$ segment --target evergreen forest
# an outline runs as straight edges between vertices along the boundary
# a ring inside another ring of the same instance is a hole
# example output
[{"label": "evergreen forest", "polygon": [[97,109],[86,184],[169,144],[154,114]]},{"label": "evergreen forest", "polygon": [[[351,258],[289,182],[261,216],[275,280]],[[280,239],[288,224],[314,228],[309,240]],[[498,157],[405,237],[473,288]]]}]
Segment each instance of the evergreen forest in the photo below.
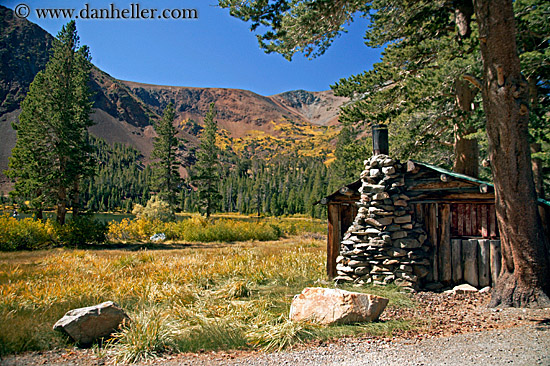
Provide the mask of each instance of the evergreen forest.
[{"label": "evergreen forest", "polygon": [[[324,217],[326,209],[317,203],[322,198],[346,183],[340,172],[336,171],[334,163],[328,167],[323,158],[292,154],[276,156],[268,160],[257,157],[240,157],[233,153],[223,153],[220,162],[220,178],[217,184],[217,190],[221,196],[218,208],[219,212],[227,213],[236,212],[251,215],[279,216],[284,215],[306,215],[316,217]],[[145,205],[150,197],[157,193],[154,189],[154,173],[151,167],[143,163],[144,158],[139,151],[131,147],[117,143],[110,145],[101,139],[90,136],[97,165],[96,174],[83,182],[83,205],[86,210],[94,212],[131,212],[134,204]],[[189,180],[185,180],[180,187],[177,199],[177,209],[186,212],[199,212],[197,187]],[[351,182],[354,176],[358,177],[360,170],[349,175],[347,183]],[[188,171],[193,175],[193,165]]]}]

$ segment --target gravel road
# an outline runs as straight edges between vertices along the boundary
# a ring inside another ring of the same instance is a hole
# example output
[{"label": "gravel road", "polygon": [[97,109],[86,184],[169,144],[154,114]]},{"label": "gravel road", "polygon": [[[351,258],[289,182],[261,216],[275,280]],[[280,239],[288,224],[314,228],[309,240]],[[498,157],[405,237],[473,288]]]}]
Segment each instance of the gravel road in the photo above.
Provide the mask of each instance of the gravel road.
[{"label": "gravel road", "polygon": [[462,366],[479,365],[550,365],[550,323],[541,323],[522,326],[501,330],[485,331],[452,336],[424,339],[418,342],[404,340],[399,342],[371,342],[356,340],[345,340],[337,343],[307,348],[295,351],[239,357],[229,360],[230,355],[215,357],[188,356],[184,358],[178,357],[172,360],[165,360],[162,364],[171,366],[180,365],[205,365],[244,366],[251,365],[264,366],[287,365],[314,366],[336,366],[377,365],[383,366],[436,365]]}]

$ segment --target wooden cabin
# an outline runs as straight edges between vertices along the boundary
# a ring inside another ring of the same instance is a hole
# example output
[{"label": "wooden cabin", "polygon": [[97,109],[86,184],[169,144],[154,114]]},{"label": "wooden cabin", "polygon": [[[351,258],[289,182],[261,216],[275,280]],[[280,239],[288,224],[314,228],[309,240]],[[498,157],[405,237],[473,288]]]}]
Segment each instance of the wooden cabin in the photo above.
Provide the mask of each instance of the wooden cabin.
[{"label": "wooden cabin", "polygon": [[[422,223],[432,246],[431,272],[427,280],[447,284],[457,284],[466,282],[479,287],[489,286],[494,282],[500,269],[500,244],[498,227],[495,212],[495,198],[493,185],[487,182],[419,161],[411,160],[406,163],[405,183],[406,193],[410,198],[409,207],[416,221]],[[354,220],[358,211],[357,203],[360,199],[359,189],[362,184],[360,179],[347,185],[319,201],[328,207],[327,275],[333,279],[336,275],[336,258],[338,257],[343,236]],[[550,217],[550,202],[540,199],[540,209],[546,213],[546,218]],[[546,220],[543,225],[548,234],[550,223]]]}]

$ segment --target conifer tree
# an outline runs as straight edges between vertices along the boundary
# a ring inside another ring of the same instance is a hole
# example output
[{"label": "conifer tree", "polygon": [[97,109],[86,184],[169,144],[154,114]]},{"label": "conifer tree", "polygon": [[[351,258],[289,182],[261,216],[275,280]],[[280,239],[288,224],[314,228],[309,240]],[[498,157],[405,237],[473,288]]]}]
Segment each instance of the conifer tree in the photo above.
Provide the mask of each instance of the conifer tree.
[{"label": "conifer tree", "polygon": [[217,130],[217,124],[214,119],[216,114],[214,103],[211,103],[209,110],[204,120],[204,129],[201,136],[200,145],[197,155],[197,160],[193,174],[193,180],[197,186],[199,209],[207,218],[210,217],[211,213],[218,208],[221,200],[221,196],[218,189],[218,184],[220,180],[220,167],[218,159],[219,149],[216,144]]},{"label": "conifer tree", "polygon": [[158,189],[160,198],[168,202],[173,210],[176,205],[176,201],[177,193],[181,185],[181,180],[179,172],[179,168],[180,164],[177,159],[177,152],[179,144],[177,136],[177,131],[173,124],[175,117],[174,106],[171,102],[165,109],[162,119],[154,124],[155,130],[158,136],[153,143],[153,148],[152,157],[159,160],[153,164],[155,175],[155,182]]},{"label": "conifer tree", "polygon": [[89,49],[85,46],[80,47],[75,22],[71,21],[61,29],[54,42],[52,54],[44,70],[37,74],[22,105],[22,111],[19,117],[19,123],[13,126],[17,133],[17,141],[12,153],[7,174],[10,178],[15,179],[15,188],[12,194],[23,200],[29,200],[40,218],[42,208],[51,205],[56,205],[57,220],[60,224],[64,223],[68,207],[72,207],[74,216],[78,214],[80,204],[80,184],[83,178],[94,174],[94,162],[87,129],[93,124],[89,117],[91,110],[90,91],[88,86],[91,67]]}]

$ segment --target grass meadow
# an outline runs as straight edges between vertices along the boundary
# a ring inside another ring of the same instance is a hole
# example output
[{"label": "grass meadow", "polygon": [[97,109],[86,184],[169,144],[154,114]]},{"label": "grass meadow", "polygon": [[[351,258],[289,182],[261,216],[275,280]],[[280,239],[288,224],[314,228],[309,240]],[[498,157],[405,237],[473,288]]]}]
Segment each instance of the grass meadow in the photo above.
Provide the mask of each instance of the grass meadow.
[{"label": "grass meadow", "polygon": [[[404,330],[415,326],[409,321],[399,320],[357,325],[323,327],[308,323],[292,323],[287,318],[292,297],[307,286],[334,286],[325,281],[326,239],[318,233],[307,233],[310,229],[291,222],[284,232],[298,231],[275,240],[196,243],[180,243],[165,250],[162,244],[137,250],[109,247],[96,247],[89,249],[71,249],[61,248],[31,251],[0,252],[0,355],[73,346],[68,337],[52,330],[52,325],[68,310],[112,300],[123,308],[133,320],[109,340],[94,346],[99,354],[108,356],[119,362],[135,362],[173,352],[194,352],[202,350],[253,349],[277,350],[311,339],[324,339],[355,334],[389,335],[395,329]],[[395,287],[365,289],[372,293],[379,293],[390,298],[390,306],[414,306],[406,295],[398,292]]]}]

